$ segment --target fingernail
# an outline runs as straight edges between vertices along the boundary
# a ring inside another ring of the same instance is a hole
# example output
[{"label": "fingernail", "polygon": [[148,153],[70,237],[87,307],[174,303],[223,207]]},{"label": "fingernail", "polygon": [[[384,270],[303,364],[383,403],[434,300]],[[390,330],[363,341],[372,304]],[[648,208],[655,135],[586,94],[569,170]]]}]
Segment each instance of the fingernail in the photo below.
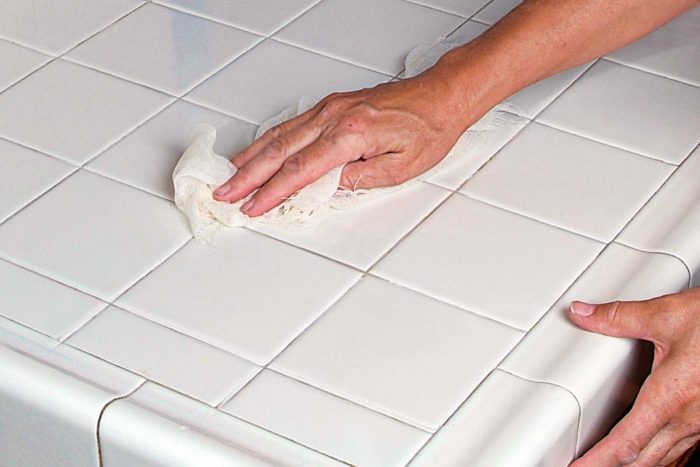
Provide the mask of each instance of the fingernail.
[{"label": "fingernail", "polygon": [[230,192],[232,187],[231,186],[231,185],[227,183],[221,186],[214,191],[215,196],[223,196]]},{"label": "fingernail", "polygon": [[576,315],[587,317],[592,315],[596,309],[596,305],[586,303],[582,302],[572,302],[570,306],[570,312]]},{"label": "fingernail", "polygon": [[241,210],[242,211],[245,213],[247,213],[255,204],[255,200],[253,199],[251,199],[242,205]]}]

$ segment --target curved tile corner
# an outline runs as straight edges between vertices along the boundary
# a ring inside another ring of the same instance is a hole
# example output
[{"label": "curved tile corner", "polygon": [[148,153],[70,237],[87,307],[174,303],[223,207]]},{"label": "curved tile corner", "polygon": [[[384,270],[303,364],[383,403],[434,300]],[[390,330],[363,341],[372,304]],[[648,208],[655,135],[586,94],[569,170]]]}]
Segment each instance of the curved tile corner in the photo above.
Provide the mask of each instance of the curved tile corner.
[{"label": "curved tile corner", "polygon": [[584,331],[574,326],[565,313],[572,300],[583,300],[595,303],[602,303],[617,300],[641,300],[686,289],[688,282],[688,273],[681,261],[669,255],[641,252],[613,242],[546,314],[499,367],[507,371],[530,380],[552,383],[567,389],[577,398],[582,410],[577,449],[578,456],[606,434],[634,399],[641,383],[648,372],[651,359],[650,349],[639,341],[609,337]]},{"label": "curved tile corner", "polygon": [[497,368],[455,413],[410,463],[409,467],[454,467],[467,465],[475,467],[508,466],[526,466],[557,467],[569,464],[575,455],[577,430],[579,418],[579,407],[571,393],[555,385],[525,380]]},{"label": "curved tile corner", "polygon": [[642,250],[667,253],[682,259],[688,267],[692,275],[692,286],[700,286],[700,147],[697,147],[658,192],[621,233],[617,241]]}]

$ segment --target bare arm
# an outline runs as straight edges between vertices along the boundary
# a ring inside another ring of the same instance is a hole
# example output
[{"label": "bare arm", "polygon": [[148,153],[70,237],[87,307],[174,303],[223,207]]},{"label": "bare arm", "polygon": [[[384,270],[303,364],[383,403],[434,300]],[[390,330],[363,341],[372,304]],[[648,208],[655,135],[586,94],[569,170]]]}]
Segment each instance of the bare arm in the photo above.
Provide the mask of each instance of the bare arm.
[{"label": "bare arm", "polygon": [[235,202],[258,190],[242,210],[250,216],[258,216],[276,206],[289,196],[337,166],[345,164],[340,185],[349,188],[367,188],[396,185],[428,170],[445,156],[463,132],[495,105],[526,86],[558,72],[585,62],[622,46],[644,35],[697,4],[697,0],[527,0],[479,38],[446,54],[433,68],[416,77],[355,92],[335,94],[327,97],[311,110],[274,128],[231,160],[240,169],[230,180],[214,192],[216,200]]}]

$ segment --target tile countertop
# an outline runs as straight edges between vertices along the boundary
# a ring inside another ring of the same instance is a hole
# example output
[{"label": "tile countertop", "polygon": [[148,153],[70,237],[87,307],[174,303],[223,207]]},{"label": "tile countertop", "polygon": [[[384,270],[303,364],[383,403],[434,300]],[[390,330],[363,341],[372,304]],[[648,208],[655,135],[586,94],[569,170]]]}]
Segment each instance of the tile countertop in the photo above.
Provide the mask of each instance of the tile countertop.
[{"label": "tile countertop", "polygon": [[257,124],[303,96],[320,97],[330,92],[371,86],[401,75],[403,56],[415,45],[442,35],[477,36],[518,3],[512,0],[270,0],[266,2],[163,0],[77,0],[58,6],[50,0],[0,2],[0,432],[2,466],[131,466],[350,465],[372,466],[529,465],[564,466],[605,434],[633,398],[650,361],[646,346],[580,331],[568,322],[564,313],[570,300],[642,299],[700,284],[700,77],[698,73],[700,7],[624,50],[538,83],[512,97],[523,118],[499,130],[482,154],[409,190],[352,211],[332,211],[320,225],[293,233],[261,228],[228,230],[210,247],[197,246],[172,201],[171,172],[194,123],[208,121],[219,128],[218,152],[230,154],[250,143]]}]

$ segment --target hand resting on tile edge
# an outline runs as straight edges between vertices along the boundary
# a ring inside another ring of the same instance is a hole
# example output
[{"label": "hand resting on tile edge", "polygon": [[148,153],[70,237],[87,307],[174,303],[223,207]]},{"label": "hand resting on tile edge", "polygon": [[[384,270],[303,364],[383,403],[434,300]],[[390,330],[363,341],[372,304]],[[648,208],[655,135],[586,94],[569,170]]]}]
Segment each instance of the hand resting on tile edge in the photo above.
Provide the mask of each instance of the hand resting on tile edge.
[{"label": "hand resting on tile edge", "polygon": [[610,336],[640,339],[654,343],[654,359],[651,373],[642,386],[631,410],[610,432],[606,437],[575,462],[571,467],[591,467],[624,465],[645,466],[669,465],[700,440],[700,301],[700,287],[683,292],[638,302],[618,302],[596,305],[573,301],[570,310],[570,319],[581,328]]},{"label": "hand resting on tile edge", "polygon": [[235,203],[249,196],[240,209],[250,217],[259,216],[277,206],[300,189],[337,167],[343,166],[339,186],[352,190],[391,186],[405,182],[433,167],[447,154],[463,132],[498,103],[523,88],[560,71],[582,64],[629,43],[657,28],[699,2],[695,0],[527,0],[479,37],[446,53],[435,65],[414,77],[354,92],[332,94],[307,111],[272,128],[240,153],[231,158],[238,171],[214,191],[215,200]]}]

